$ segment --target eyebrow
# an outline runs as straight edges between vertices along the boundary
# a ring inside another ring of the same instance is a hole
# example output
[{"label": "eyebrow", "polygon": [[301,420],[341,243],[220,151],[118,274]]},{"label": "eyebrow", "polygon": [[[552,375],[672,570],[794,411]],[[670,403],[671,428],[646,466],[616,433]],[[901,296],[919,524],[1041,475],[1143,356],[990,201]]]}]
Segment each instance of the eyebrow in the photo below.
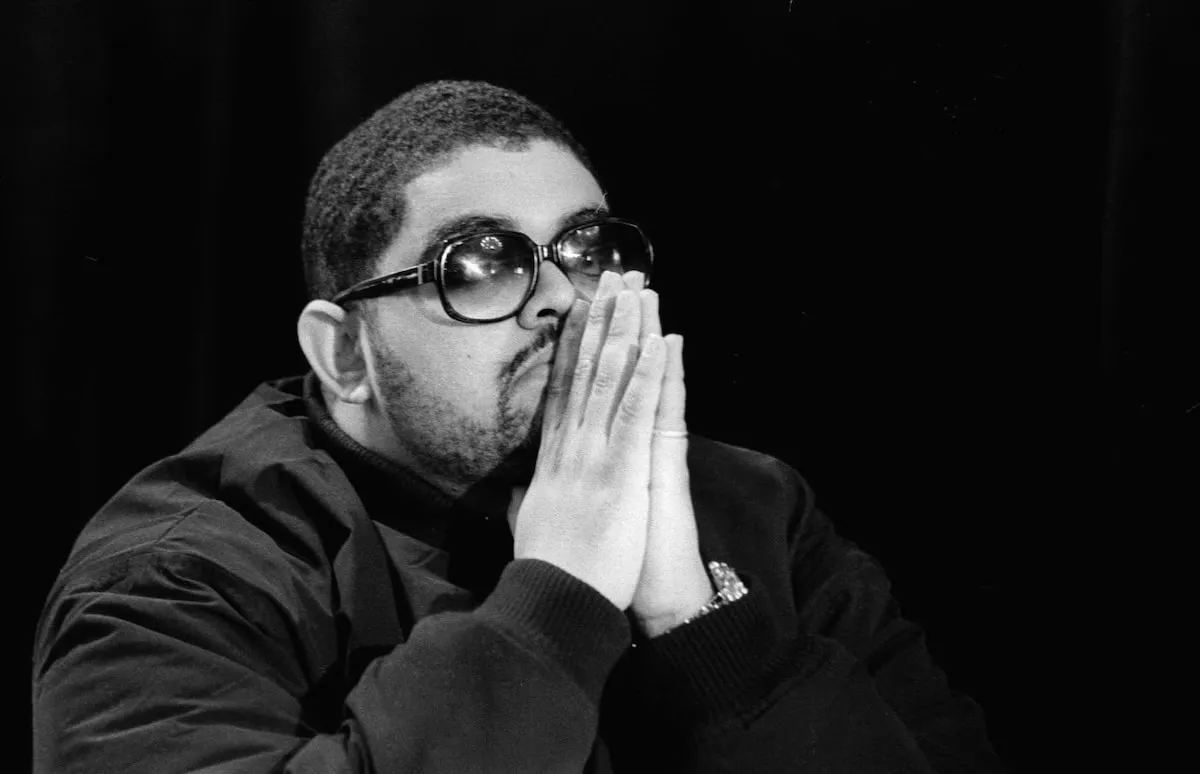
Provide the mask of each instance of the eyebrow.
[{"label": "eyebrow", "polygon": [[[425,242],[422,253],[426,255],[441,242],[471,233],[487,230],[501,230],[520,231],[515,221],[505,215],[493,215],[481,213],[465,213],[440,224],[430,232]],[[589,205],[563,216],[556,223],[556,234],[570,227],[610,215],[610,209],[605,205]]]}]

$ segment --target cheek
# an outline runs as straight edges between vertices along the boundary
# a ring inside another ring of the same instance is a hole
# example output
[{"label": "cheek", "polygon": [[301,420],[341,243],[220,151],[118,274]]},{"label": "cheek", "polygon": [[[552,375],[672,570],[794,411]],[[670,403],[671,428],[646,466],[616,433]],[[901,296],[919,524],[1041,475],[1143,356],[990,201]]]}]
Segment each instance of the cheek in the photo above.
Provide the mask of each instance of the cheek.
[{"label": "cheek", "polygon": [[436,346],[427,345],[419,361],[412,364],[414,371],[427,390],[445,402],[455,406],[469,414],[482,414],[494,411],[500,387],[495,359],[487,349],[479,346],[470,347],[461,341],[455,342],[448,338]]},{"label": "cheek", "polygon": [[403,362],[414,383],[426,397],[454,406],[467,413],[478,414],[494,411],[500,387],[499,378],[503,353],[512,347],[511,332],[500,327],[431,324],[409,309],[403,309],[390,322],[388,345],[395,359]]}]

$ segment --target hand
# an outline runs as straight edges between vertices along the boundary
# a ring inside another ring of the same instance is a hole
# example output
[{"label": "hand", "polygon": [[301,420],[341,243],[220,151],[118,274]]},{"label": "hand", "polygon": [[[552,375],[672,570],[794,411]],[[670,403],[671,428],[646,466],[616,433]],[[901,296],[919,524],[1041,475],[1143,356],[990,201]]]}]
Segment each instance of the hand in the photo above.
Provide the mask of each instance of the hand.
[{"label": "hand", "polygon": [[[685,415],[686,393],[682,355],[683,341],[681,336],[673,334],[664,338],[668,346],[668,359],[658,406],[651,448],[650,512],[645,559],[632,607],[639,624],[649,637],[655,637],[681,623],[706,603],[714,592],[700,553],[687,464],[688,439]],[[657,293],[642,290],[642,338],[661,335]],[[625,275],[628,283],[641,282],[641,278]]]},{"label": "hand", "polygon": [[666,365],[666,348],[660,336],[642,336],[641,305],[637,293],[623,288],[619,274],[605,273],[592,304],[577,300],[568,314],[551,372],[544,413],[541,445],[532,481],[525,492],[515,491],[509,516],[514,536],[514,558],[537,558],[552,563],[593,587],[623,611],[629,607],[641,572],[646,545],[650,500],[651,437]]}]

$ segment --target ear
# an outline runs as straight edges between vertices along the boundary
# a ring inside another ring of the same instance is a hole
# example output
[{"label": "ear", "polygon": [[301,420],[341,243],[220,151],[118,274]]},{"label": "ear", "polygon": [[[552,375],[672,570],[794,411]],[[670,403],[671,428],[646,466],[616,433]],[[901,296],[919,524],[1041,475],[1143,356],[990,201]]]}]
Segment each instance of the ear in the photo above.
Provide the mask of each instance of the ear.
[{"label": "ear", "polygon": [[371,395],[370,381],[359,328],[360,318],[339,306],[325,300],[314,300],[307,304],[298,319],[297,330],[300,346],[311,367],[325,389],[342,401],[358,404],[366,403]]}]

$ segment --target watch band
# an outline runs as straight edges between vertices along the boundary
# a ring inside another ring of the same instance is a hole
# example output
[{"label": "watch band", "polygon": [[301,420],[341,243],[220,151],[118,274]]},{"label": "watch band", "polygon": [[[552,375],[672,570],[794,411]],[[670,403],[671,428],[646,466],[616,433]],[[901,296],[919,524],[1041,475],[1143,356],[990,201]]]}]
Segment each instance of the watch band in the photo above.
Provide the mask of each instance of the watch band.
[{"label": "watch band", "polygon": [[748,593],[748,589],[729,565],[718,561],[710,561],[707,566],[709,574],[717,590],[713,597],[694,613],[678,625],[685,625],[705,615],[740,599]]}]

